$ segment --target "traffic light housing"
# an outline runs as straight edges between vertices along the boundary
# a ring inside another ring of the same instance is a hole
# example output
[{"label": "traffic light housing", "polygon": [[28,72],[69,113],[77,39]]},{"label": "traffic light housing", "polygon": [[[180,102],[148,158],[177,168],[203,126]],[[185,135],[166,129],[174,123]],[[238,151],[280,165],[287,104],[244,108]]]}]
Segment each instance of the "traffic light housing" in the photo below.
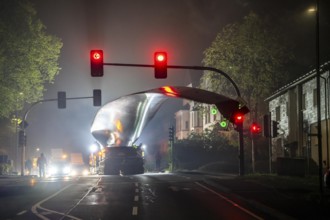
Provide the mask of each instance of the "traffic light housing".
[{"label": "traffic light housing", "polygon": [[279,123],[276,121],[272,121],[272,137],[274,138],[278,136],[279,134]]},{"label": "traffic light housing", "polygon": [[102,77],[104,73],[103,62],[103,50],[91,50],[90,52],[91,70],[91,76],[94,77]]},{"label": "traffic light housing", "polygon": [[266,137],[270,137],[271,135],[270,119],[270,115],[268,114],[267,114],[263,116],[263,136]]},{"label": "traffic light housing", "polygon": [[19,143],[20,148],[21,147],[26,146],[26,135],[24,131],[22,130],[20,130],[19,133],[18,141]]},{"label": "traffic light housing", "polygon": [[58,97],[57,96],[58,103],[58,108],[61,109],[65,109],[66,107],[66,92],[61,91],[60,92],[59,91],[57,95]]},{"label": "traffic light housing", "polygon": [[167,77],[167,53],[165,52],[155,52],[154,55],[154,70],[155,78],[160,79],[168,78]]},{"label": "traffic light housing", "polygon": [[239,124],[243,124],[244,120],[244,114],[243,114],[239,112],[238,112],[234,114],[233,117],[234,124],[238,125]]},{"label": "traffic light housing", "polygon": [[93,92],[93,106],[100,106],[102,105],[101,90],[99,89],[94,89]]},{"label": "traffic light housing", "polygon": [[175,127],[171,126],[169,128],[169,141],[172,142],[174,141],[174,128]]},{"label": "traffic light housing", "polygon": [[229,122],[230,122],[236,125],[238,123],[243,123],[244,119],[244,115],[248,113],[250,111],[249,110],[246,105],[242,106],[239,101],[235,100],[226,100],[215,104],[217,108],[223,117],[229,120]]},{"label": "traffic light housing", "polygon": [[233,114],[232,119],[233,122],[236,127],[235,126],[235,130],[239,132],[239,131],[243,129],[244,116],[245,115],[239,112],[235,112],[237,113]]}]

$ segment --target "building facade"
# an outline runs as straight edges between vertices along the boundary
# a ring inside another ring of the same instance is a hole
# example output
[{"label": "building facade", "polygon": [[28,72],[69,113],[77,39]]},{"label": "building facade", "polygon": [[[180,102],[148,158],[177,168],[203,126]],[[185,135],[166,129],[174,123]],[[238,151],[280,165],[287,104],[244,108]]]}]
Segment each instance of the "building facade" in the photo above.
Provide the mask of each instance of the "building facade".
[{"label": "building facade", "polygon": [[200,108],[196,111],[196,103],[193,101],[184,101],[184,105],[189,107],[185,110],[181,110],[175,113],[176,129],[176,139],[180,140],[188,138],[189,134],[193,132],[200,134],[207,129],[212,127],[221,120],[221,114],[217,111],[216,107],[211,105],[205,104],[198,104]]},{"label": "building facade", "polygon": [[329,130],[329,105],[330,101],[329,97],[330,87],[329,89],[330,81],[329,67],[330,61],[321,66],[321,85],[320,89],[321,93],[321,102],[318,106],[317,99],[316,74],[315,70],[309,72],[301,77],[286,85],[277,91],[271,96],[266,99],[268,103],[271,120],[278,122],[278,136],[273,138],[272,139],[272,161],[276,161],[278,157],[301,158],[311,160],[318,164],[318,152],[317,129],[317,108],[319,105],[321,110],[322,144],[322,159],[324,167],[329,165],[329,143],[330,139]]}]

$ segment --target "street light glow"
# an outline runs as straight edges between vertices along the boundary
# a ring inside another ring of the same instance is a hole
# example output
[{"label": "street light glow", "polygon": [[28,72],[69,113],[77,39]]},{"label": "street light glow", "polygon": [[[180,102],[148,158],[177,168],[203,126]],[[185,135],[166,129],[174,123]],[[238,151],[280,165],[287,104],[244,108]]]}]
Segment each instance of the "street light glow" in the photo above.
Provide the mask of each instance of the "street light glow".
[{"label": "street light glow", "polygon": [[316,12],[316,8],[314,7],[312,7],[307,10],[309,13],[313,13]]},{"label": "street light glow", "polygon": [[90,147],[90,151],[93,153],[97,151],[98,147],[96,144],[92,144]]}]

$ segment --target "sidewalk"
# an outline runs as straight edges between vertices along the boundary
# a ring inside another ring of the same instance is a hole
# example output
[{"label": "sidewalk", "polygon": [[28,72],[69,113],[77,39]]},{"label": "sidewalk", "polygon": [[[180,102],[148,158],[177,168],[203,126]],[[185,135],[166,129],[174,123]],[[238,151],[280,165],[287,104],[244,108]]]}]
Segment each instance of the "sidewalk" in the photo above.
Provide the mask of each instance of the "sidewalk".
[{"label": "sidewalk", "polygon": [[0,187],[4,187],[9,186],[7,187],[18,186],[34,186],[37,181],[37,176],[32,176],[34,175],[28,176],[27,176],[9,175],[0,175]]},{"label": "sidewalk", "polygon": [[212,175],[206,175],[205,180],[207,183],[223,191],[227,196],[236,201],[242,201],[248,205],[269,214],[276,219],[330,219],[330,193],[329,189],[325,189],[323,206],[320,201],[320,193],[316,191],[311,191],[310,188],[301,186],[291,187],[279,187],[276,185],[268,186],[253,180],[235,177],[235,176],[223,178]]}]

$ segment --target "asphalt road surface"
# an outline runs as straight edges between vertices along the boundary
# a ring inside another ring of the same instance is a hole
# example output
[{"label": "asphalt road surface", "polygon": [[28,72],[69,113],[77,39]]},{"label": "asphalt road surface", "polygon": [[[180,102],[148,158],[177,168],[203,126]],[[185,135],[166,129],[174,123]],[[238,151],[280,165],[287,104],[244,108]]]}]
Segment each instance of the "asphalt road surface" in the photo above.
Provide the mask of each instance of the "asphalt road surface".
[{"label": "asphalt road surface", "polygon": [[122,176],[92,176],[77,178],[49,178],[37,181],[32,184],[24,184],[18,185],[8,184],[0,187],[0,219],[64,219],[62,220],[72,219],[76,220],[83,219],[100,220],[104,219],[127,220],[131,219],[160,220],[209,219],[271,219],[267,215],[257,210],[252,210],[236,201],[232,201],[229,197],[223,194],[216,188],[208,185],[203,181],[203,177],[198,175],[180,174],[142,174],[144,175]]}]

